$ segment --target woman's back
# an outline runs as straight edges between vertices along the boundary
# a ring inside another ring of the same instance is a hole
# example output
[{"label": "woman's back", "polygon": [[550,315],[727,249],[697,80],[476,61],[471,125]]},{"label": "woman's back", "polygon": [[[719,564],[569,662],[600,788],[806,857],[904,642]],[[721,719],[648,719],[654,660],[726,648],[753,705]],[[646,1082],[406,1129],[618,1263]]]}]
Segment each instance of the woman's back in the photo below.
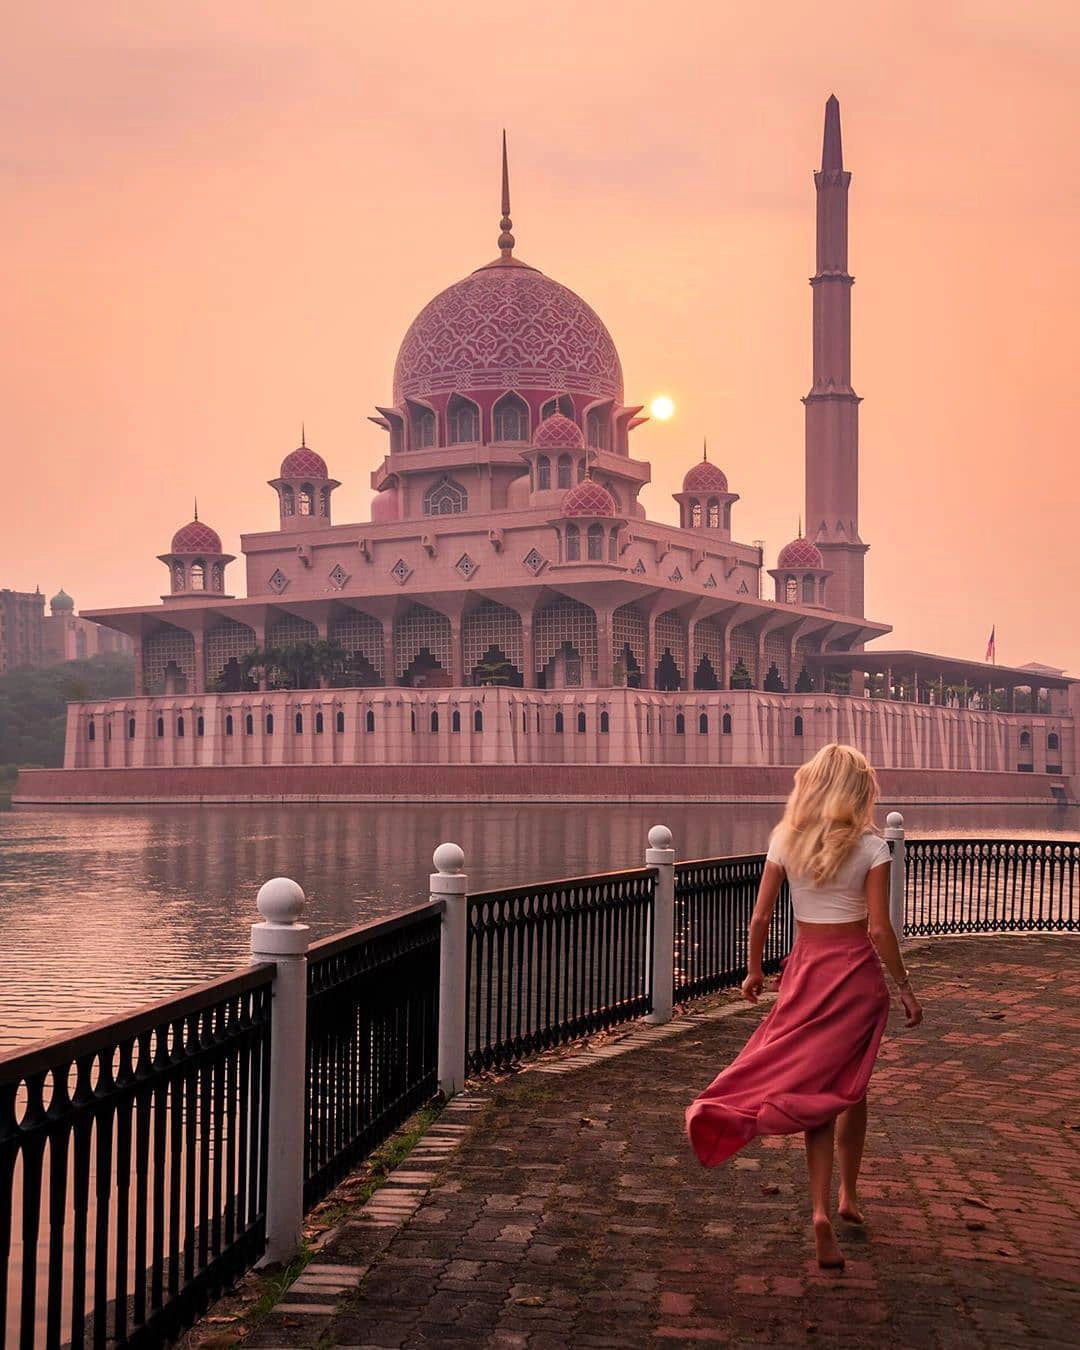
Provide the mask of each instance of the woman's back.
[{"label": "woman's back", "polygon": [[864,890],[868,870],[890,860],[888,844],[871,830],[861,835],[833,878],[820,884],[806,876],[794,875],[785,863],[783,843],[775,837],[783,832],[778,830],[770,843],[767,860],[783,867],[787,875],[795,919],[802,923],[842,923],[866,920],[867,908]]}]

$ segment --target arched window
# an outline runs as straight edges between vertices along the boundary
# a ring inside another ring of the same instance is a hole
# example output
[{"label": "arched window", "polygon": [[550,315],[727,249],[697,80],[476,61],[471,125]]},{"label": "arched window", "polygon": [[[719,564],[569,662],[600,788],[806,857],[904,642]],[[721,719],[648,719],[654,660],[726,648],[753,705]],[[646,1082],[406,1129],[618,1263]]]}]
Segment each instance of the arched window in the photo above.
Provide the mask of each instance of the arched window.
[{"label": "arched window", "polygon": [[315,734],[324,734],[324,714],[320,711],[316,713],[315,718],[314,730]]},{"label": "arched window", "polygon": [[715,499],[710,499],[708,503],[707,512],[707,520],[708,528],[713,529],[718,529],[720,524],[720,509],[719,502]]},{"label": "arched window", "polygon": [[134,717],[128,718],[127,729],[127,734],[129,739],[134,739],[136,732],[136,722]]},{"label": "arched window", "polygon": [[797,737],[803,737],[804,733],[804,721],[802,715],[796,715],[794,719],[794,735]]},{"label": "arched window", "polygon": [[225,734],[228,738],[234,736],[234,720],[232,714],[227,714],[225,718]]},{"label": "arched window", "polygon": [[549,400],[542,405],[541,414],[541,420],[544,420],[558,412],[572,420],[574,419],[574,407],[573,402],[569,395],[563,394]]},{"label": "arched window", "polygon": [[676,713],[675,722],[675,731],[677,735],[685,735],[685,716],[682,712]]},{"label": "arched window", "polygon": [[496,402],[493,409],[493,440],[497,442],[522,442],[528,440],[528,408],[524,401],[513,393],[508,393]]},{"label": "arched window", "polygon": [[95,741],[96,737],[96,728],[94,720],[91,718],[88,722],[87,732],[89,741]]},{"label": "arched window", "polygon": [[551,468],[549,456],[541,455],[537,459],[536,463],[537,479],[537,490],[549,490],[551,485]]},{"label": "arched window", "polygon": [[566,561],[580,561],[580,531],[578,526],[571,523],[566,526],[565,534],[566,556]]},{"label": "arched window", "polygon": [[158,717],[156,724],[156,734],[158,738],[164,738],[164,721],[163,717]]},{"label": "arched window", "polygon": [[433,411],[421,405],[410,403],[411,421],[412,447],[416,449],[428,448],[434,446],[436,442],[436,419]]},{"label": "arched window", "polygon": [[433,710],[430,715],[430,729],[432,733],[438,733],[439,729],[439,715],[437,710]]},{"label": "arched window", "polygon": [[365,729],[366,733],[373,733],[375,729],[375,715],[372,709],[368,709],[366,713],[365,722]]},{"label": "arched window", "polygon": [[190,589],[197,591],[203,591],[206,587],[206,564],[201,560],[197,560],[191,564],[190,571]]},{"label": "arched window", "polygon": [[1031,736],[1029,732],[1025,730],[1020,733],[1019,743],[1022,748],[1029,748],[1031,745]]},{"label": "arched window", "polygon": [[793,576],[788,576],[785,581],[785,602],[789,604],[796,604],[798,601],[798,580]]},{"label": "arched window", "polygon": [[205,735],[205,723],[204,716],[199,715],[196,720],[196,737],[202,737]]},{"label": "arched window", "polygon": [[731,734],[732,730],[732,719],[730,713],[724,713],[722,719],[722,734]]},{"label": "arched window", "polygon": [[691,502],[691,527],[696,529],[701,527],[702,523],[702,507],[700,502],[696,499]]},{"label": "arched window", "polygon": [[288,485],[284,485],[281,489],[280,501],[281,503],[281,514],[290,517],[295,514],[295,505],[294,492],[292,487]]},{"label": "arched window", "polygon": [[249,736],[253,735],[253,715],[249,713],[245,718],[245,734]]},{"label": "arched window", "polygon": [[480,422],[479,409],[475,403],[454,393],[449,401],[447,412],[450,444],[469,444],[480,441]]},{"label": "arched window", "polygon": [[345,731],[345,713],[340,709],[336,714],[335,721],[335,729],[338,734],[343,734]]},{"label": "arched window", "polygon": [[183,563],[177,562],[173,564],[172,574],[174,591],[183,591],[185,588],[185,569]]},{"label": "arched window", "polygon": [[609,731],[609,715],[607,711],[601,711],[599,719],[599,730],[601,734],[607,734]]},{"label": "arched window", "polygon": [[434,516],[464,513],[468,510],[468,495],[464,486],[445,476],[425,493],[423,507],[425,514]]},{"label": "arched window", "polygon": [[315,494],[313,486],[309,483],[305,483],[299,490],[298,501],[298,515],[307,517],[314,515],[315,507]]},{"label": "arched window", "polygon": [[483,732],[483,711],[477,708],[474,712],[473,724],[474,728],[474,732]]},{"label": "arched window", "polygon": [[319,498],[319,514],[324,517],[328,517],[330,512],[330,492],[331,490],[329,486],[324,486],[320,489]]},{"label": "arched window", "polygon": [[815,579],[812,575],[808,574],[803,577],[802,586],[802,599],[805,604],[815,604]]},{"label": "arched window", "polygon": [[460,733],[461,729],[461,720],[460,711],[455,709],[452,713],[451,722],[451,729],[452,733]]},{"label": "arched window", "polygon": [[583,481],[585,476],[587,466],[586,459],[583,457],[576,461],[576,481],[579,483]]},{"label": "arched window", "polygon": [[609,562],[616,563],[618,556],[618,532],[617,528],[612,528],[609,535],[609,543],[608,558]]},{"label": "arched window", "polygon": [[557,462],[557,488],[562,489],[569,489],[572,484],[572,460],[570,454],[561,454]]},{"label": "arched window", "polygon": [[185,724],[184,717],[181,715],[177,717],[176,726],[176,734],[178,738],[183,738],[185,734]]},{"label": "arched window", "polygon": [[267,735],[272,735],[274,731],[274,717],[273,713],[267,713],[265,719],[265,730]]},{"label": "arched window", "polygon": [[212,566],[211,571],[211,585],[214,592],[219,594],[223,592],[224,582],[224,568],[223,564],[219,562],[215,562]]},{"label": "arched window", "polygon": [[560,711],[556,711],[554,718],[554,730],[555,734],[563,734],[564,730],[564,714]]},{"label": "arched window", "polygon": [[588,560],[597,561],[603,560],[604,527],[597,522],[588,527],[587,536],[587,550]]},{"label": "arched window", "polygon": [[577,732],[580,734],[585,733],[586,729],[586,713],[582,710],[577,713]]},{"label": "arched window", "polygon": [[1055,751],[1059,749],[1059,737],[1057,733],[1049,733],[1047,737],[1047,749]]},{"label": "arched window", "polygon": [[300,711],[295,714],[295,730],[296,734],[302,734],[303,730],[303,715]]},{"label": "arched window", "polygon": [[709,729],[708,713],[702,712],[699,717],[699,734],[707,734]]},{"label": "arched window", "polygon": [[586,421],[586,440],[588,445],[598,449],[607,450],[609,441],[609,419],[606,411],[599,409],[594,409],[587,414]]}]

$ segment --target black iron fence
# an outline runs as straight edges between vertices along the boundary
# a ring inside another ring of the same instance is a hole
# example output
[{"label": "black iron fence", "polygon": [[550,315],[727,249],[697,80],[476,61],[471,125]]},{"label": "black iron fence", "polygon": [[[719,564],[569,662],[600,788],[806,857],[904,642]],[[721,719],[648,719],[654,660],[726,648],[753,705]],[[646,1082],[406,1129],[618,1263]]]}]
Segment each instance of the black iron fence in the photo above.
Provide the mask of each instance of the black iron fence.
[{"label": "black iron fence", "polygon": [[[765,861],[765,854],[678,863],[675,868],[674,905],[674,999],[680,1001],[741,983],[747,973],[747,931]],[[767,974],[775,971],[794,941],[794,922],[786,880],[782,885],[766,945],[763,966]]]},{"label": "black iron fence", "polygon": [[467,914],[467,989],[466,1064],[468,1072],[504,1068],[530,1055],[645,1014],[651,1010],[651,926],[657,873],[648,867],[469,896]]},{"label": "black iron fence", "polygon": [[307,1021],[304,1207],[309,1208],[329,1191],[355,1165],[436,1092],[441,904],[429,904],[386,921],[366,925],[312,945],[309,956]]},{"label": "black iron fence", "polygon": [[912,936],[990,932],[1080,932],[1080,843],[1071,841],[1025,840],[924,839],[907,841],[905,848],[905,933]]},{"label": "black iron fence", "polygon": [[0,1346],[129,1345],[159,1343],[174,1336],[259,1257],[263,1248],[267,1168],[266,1093],[274,967],[265,966],[199,986],[184,995],[61,1040],[40,1044],[0,1059]]}]

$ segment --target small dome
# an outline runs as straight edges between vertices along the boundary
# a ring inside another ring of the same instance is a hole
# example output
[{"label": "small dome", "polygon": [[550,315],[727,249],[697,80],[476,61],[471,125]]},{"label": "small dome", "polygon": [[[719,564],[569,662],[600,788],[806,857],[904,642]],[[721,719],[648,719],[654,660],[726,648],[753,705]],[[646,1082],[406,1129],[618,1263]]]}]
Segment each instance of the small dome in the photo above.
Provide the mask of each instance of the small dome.
[{"label": "small dome", "polygon": [[800,537],[789,543],[780,551],[777,562],[778,569],[824,569],[824,563],[822,555],[816,545],[804,537]]},{"label": "small dome", "polygon": [[219,554],[223,552],[221,541],[218,533],[201,521],[193,520],[175,533],[171,545],[171,552],[175,554]]},{"label": "small dome", "polygon": [[617,514],[614,500],[608,491],[589,477],[566,491],[562,504],[562,514],[566,517],[613,517]]},{"label": "small dome", "polygon": [[571,419],[559,412],[555,412],[539,424],[532,438],[532,446],[537,449],[552,450],[584,450],[584,438],[580,427]]},{"label": "small dome", "polygon": [[371,523],[388,523],[397,521],[400,517],[398,498],[397,492],[392,489],[385,489],[377,494],[371,504]]},{"label": "small dome", "polygon": [[74,611],[74,600],[61,588],[50,600],[50,608],[53,613]]},{"label": "small dome", "polygon": [[728,481],[725,474],[719,467],[704,458],[686,473],[683,482],[683,492],[715,493],[728,494]]},{"label": "small dome", "polygon": [[303,444],[286,456],[281,465],[279,477],[290,479],[313,478],[328,478],[329,474],[325,460],[316,452]]}]

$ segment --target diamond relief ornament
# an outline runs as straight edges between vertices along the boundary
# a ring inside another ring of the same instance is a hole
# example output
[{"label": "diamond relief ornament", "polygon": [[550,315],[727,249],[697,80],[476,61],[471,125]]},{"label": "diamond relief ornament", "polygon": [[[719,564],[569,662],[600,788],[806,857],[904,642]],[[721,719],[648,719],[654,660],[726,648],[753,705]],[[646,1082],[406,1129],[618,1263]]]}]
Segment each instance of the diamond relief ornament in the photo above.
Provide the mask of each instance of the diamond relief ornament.
[{"label": "diamond relief ornament", "polygon": [[546,559],[534,547],[526,555],[523,560],[523,564],[530,572],[534,576],[538,574],[546,564]]},{"label": "diamond relief ornament", "polygon": [[467,553],[464,553],[456,564],[456,568],[463,577],[467,579],[471,577],[477,569],[478,565]]},{"label": "diamond relief ornament", "polygon": [[280,569],[275,569],[269,579],[269,584],[272,590],[279,594],[283,592],[289,584],[288,579]]},{"label": "diamond relief ornament", "polygon": [[403,559],[399,558],[390,570],[390,573],[397,582],[402,585],[406,582],[410,575],[412,570]]},{"label": "diamond relief ornament", "polygon": [[340,590],[348,580],[349,575],[342,566],[338,562],[329,573],[329,579],[331,583],[335,588]]}]

